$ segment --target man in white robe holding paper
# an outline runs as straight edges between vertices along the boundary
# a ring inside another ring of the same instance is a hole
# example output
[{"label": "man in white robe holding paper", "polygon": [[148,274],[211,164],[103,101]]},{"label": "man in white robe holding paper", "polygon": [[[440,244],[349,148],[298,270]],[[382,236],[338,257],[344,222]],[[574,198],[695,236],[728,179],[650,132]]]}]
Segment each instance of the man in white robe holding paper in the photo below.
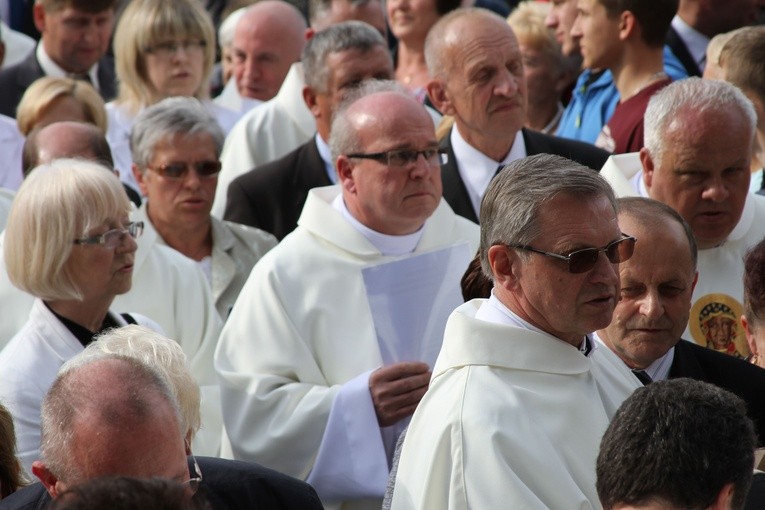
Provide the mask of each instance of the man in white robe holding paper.
[{"label": "man in white robe holding paper", "polygon": [[600,509],[595,484],[595,468],[600,438],[621,402],[641,383],[611,351],[596,344],[588,334],[608,324],[619,294],[618,263],[630,258],[636,240],[618,229],[613,192],[607,182],[588,168],[556,155],[537,155],[513,162],[494,178],[482,200],[480,257],[483,271],[494,283],[491,298],[470,300],[451,314],[429,389],[416,410],[403,443],[392,501],[392,509]]},{"label": "man in white robe holding paper", "polygon": [[347,97],[334,116],[330,142],[340,185],[311,190],[296,230],[257,263],[243,289],[222,332],[215,363],[221,382],[223,414],[227,434],[222,454],[253,461],[306,480],[315,487],[327,508],[360,509],[379,508],[386,485],[390,458],[396,440],[425,391],[448,313],[461,302],[458,282],[477,246],[478,226],[455,215],[441,197],[440,164],[442,158],[429,114],[405,90],[390,82],[369,82]]}]

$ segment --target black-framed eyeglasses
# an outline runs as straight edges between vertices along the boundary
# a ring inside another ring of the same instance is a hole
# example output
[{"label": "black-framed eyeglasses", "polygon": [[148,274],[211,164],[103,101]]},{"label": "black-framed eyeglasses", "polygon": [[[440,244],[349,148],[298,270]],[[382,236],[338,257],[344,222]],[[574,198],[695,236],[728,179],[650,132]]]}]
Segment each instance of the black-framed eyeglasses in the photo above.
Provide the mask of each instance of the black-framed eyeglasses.
[{"label": "black-framed eyeglasses", "polygon": [[603,252],[611,263],[619,263],[627,261],[633,254],[636,241],[635,237],[622,233],[623,237],[610,243],[604,247],[600,248],[588,248],[577,250],[566,255],[562,255],[537,249],[527,245],[509,244],[507,246],[544,255],[566,262],[568,271],[574,274],[584,273],[594,268],[597,263],[600,253]]},{"label": "black-framed eyeglasses", "polygon": [[220,161],[208,160],[193,163],[181,162],[172,162],[156,166],[147,165],[147,169],[151,170],[165,178],[173,180],[180,180],[186,177],[190,167],[193,167],[197,174],[202,179],[211,178],[217,176],[222,167]]},{"label": "black-framed eyeglasses", "polygon": [[194,472],[194,476],[190,476],[189,480],[182,483],[188,488],[192,495],[197,493],[203,479],[202,473],[197,461],[192,453],[190,456],[192,460]]},{"label": "black-framed eyeglasses", "polygon": [[137,239],[143,233],[144,223],[141,221],[129,223],[126,227],[109,230],[103,234],[92,236],[88,236],[74,240],[74,244],[83,245],[99,245],[108,249],[114,249],[120,245],[126,235],[130,235],[133,239]]},{"label": "black-framed eyeglasses", "polygon": [[434,167],[447,163],[447,154],[446,149],[434,147],[421,150],[407,149],[397,149],[375,153],[359,153],[347,154],[347,157],[352,158],[367,159],[374,160],[392,167],[397,167],[401,168],[414,165],[421,154],[430,166]]}]

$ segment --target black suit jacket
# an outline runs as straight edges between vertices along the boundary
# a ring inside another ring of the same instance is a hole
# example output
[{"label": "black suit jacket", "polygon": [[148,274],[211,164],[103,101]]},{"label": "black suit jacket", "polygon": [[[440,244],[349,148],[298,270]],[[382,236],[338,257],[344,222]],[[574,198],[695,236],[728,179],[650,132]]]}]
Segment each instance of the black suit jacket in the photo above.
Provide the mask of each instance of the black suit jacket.
[{"label": "black suit jacket", "polygon": [[669,46],[673,53],[685,68],[689,76],[701,76],[702,73],[695,60],[691,55],[685,43],[675,29],[670,25],[665,41],[666,45]]},{"label": "black suit jacket", "polygon": [[[314,489],[307,483],[253,463],[208,457],[196,457],[203,477],[197,495],[206,499],[214,510],[246,510],[321,510],[323,507]],[[41,483],[35,483],[16,492],[0,502],[0,510],[43,510],[51,499],[47,491]],[[190,472],[194,472],[190,460]]]},{"label": "black suit jacket", "polygon": [[321,158],[314,138],[283,157],[246,173],[234,179],[229,185],[224,216],[226,220],[259,228],[271,233],[280,240],[296,228],[297,222],[307,198],[308,191],[314,187],[328,186],[332,184],[326,172],[324,162]]},{"label": "black suit jacket", "polygon": [[[552,136],[523,128],[522,132],[528,156],[545,153],[563,156],[597,171],[601,169],[610,155],[609,153],[588,143]],[[447,161],[442,167],[443,197],[456,213],[478,224],[478,219],[464,183],[459,173],[457,163],[450,140],[451,137],[449,133],[441,142],[441,147],[447,150]]]},{"label": "black suit jacket", "polygon": [[692,342],[681,340],[675,347],[673,363],[670,368],[669,378],[686,377],[707,382],[734,393],[746,402],[748,414],[755,424],[759,446],[765,445],[765,370],[745,361],[701,346]]},{"label": "black suit jacket", "polygon": [[[0,113],[15,118],[17,106],[28,86],[45,75],[43,70],[36,58],[36,49],[33,49],[24,60],[0,72]],[[105,102],[115,98],[116,92],[114,61],[111,57],[105,56],[98,62],[98,71],[99,91]]]}]

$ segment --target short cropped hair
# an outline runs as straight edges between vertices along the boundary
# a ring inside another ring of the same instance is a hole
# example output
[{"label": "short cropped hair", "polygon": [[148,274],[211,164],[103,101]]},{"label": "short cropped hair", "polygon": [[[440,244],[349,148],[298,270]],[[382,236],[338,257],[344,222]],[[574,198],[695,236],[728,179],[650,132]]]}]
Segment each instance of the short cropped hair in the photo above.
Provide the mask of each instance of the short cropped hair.
[{"label": "short cropped hair", "polygon": [[328,92],[331,69],[327,66],[326,61],[330,54],[351,50],[357,50],[363,52],[367,52],[377,47],[387,48],[386,43],[380,33],[369,25],[359,21],[348,21],[329,27],[317,33],[307,44],[303,51],[302,60],[306,85],[318,92]]},{"label": "short cropped hair", "polygon": [[64,9],[68,7],[91,14],[99,13],[109,9],[116,9],[119,0],[35,0],[35,4],[42,6],[46,13],[56,12]]},{"label": "short cropped hair", "polygon": [[660,164],[664,153],[666,133],[671,123],[683,112],[692,112],[696,115],[711,112],[737,111],[750,124],[750,133],[754,136],[757,117],[751,101],[735,86],[723,81],[702,79],[697,77],[691,77],[671,83],[655,93],[650,99],[644,115],[644,145],[656,166]]},{"label": "short cropped hair", "polygon": [[616,198],[610,185],[596,172],[582,165],[562,157],[548,154],[540,154],[517,160],[503,168],[491,182],[481,202],[480,213],[480,258],[484,274],[493,281],[494,277],[488,259],[489,247],[499,244],[530,244],[541,234],[539,220],[541,209],[559,195],[574,196],[583,200],[606,197],[616,212]]},{"label": "short cropped hair", "polygon": [[[158,400],[165,403],[172,409],[180,425],[178,406],[167,383],[161,375],[135,358],[114,354],[107,358],[96,359],[76,356],[63,365],[42,403],[41,410],[41,457],[51,472],[63,481],[77,480],[83,477],[71,460],[73,444],[78,417],[87,416],[98,421],[102,427],[117,429],[125,426],[125,422],[130,420],[153,421],[156,411],[155,406]],[[114,389],[120,393],[113,395],[98,387],[92,376],[83,378],[82,370],[95,364],[111,362],[116,375],[123,374],[121,387]]]},{"label": "short cropped hair", "polygon": [[735,85],[745,91],[753,94],[765,103],[765,26],[753,26],[738,29],[724,45],[719,55],[719,65],[725,69],[725,80]]},{"label": "short cropped hair", "polygon": [[693,510],[709,509],[725,485],[733,483],[734,491],[731,504],[734,510],[742,508],[753,474],[755,435],[753,423],[747,415],[745,403],[734,394],[708,383],[690,379],[680,378],[656,382],[638,389],[622,403],[603,436],[596,466],[598,496],[605,510],[609,510],[618,505],[640,506],[652,502],[660,502],[672,507]]},{"label": "short cropped hair", "polygon": [[89,344],[79,356],[94,359],[107,358],[115,354],[135,358],[162,375],[168,384],[180,408],[181,428],[186,435],[189,431],[192,437],[201,426],[200,404],[200,389],[190,371],[185,353],[177,342],[143,326],[129,325],[119,328],[111,329],[98,336],[97,340]]},{"label": "short cropped hair", "polygon": [[338,106],[333,118],[330,134],[330,139],[329,143],[333,161],[337,160],[339,155],[357,152],[362,149],[357,130],[352,118],[348,113],[349,108],[360,99],[369,95],[386,92],[393,92],[408,98],[412,98],[411,94],[400,83],[390,80],[367,80],[353,90],[348,92]]},{"label": "short cropped hair", "polygon": [[208,83],[215,59],[215,30],[209,14],[198,0],[131,0],[123,12],[117,25],[113,43],[119,87],[117,102],[123,104],[134,113],[141,109],[163,98],[150,82],[147,73],[145,59],[150,47],[169,39],[197,39],[205,43],[203,69],[199,87],[194,96],[200,99],[205,99],[209,96]]},{"label": "short cropped hair", "polygon": [[53,500],[46,508],[50,510],[89,510],[98,509],[121,510],[207,510],[212,508],[204,498],[189,498],[187,485],[174,480],[157,477],[146,479],[123,477],[105,477],[92,479],[68,489]]},{"label": "short cropped hair", "polygon": [[130,145],[133,161],[143,172],[151,161],[156,146],[160,141],[175,135],[185,135],[208,134],[215,144],[216,156],[220,157],[225,139],[225,135],[215,119],[197,99],[185,97],[172,97],[163,100],[143,110],[136,118],[130,133]]},{"label": "short cropped hair", "polygon": [[20,187],[12,204],[8,219],[3,246],[7,271],[11,283],[22,290],[44,300],[82,300],[82,294],[68,268],[74,240],[85,236],[90,231],[112,218],[128,215],[131,205],[119,180],[110,169],[89,161],[69,159],[61,159],[38,167],[29,174]]},{"label": "short cropped hair", "polygon": [[624,11],[632,12],[639,24],[643,41],[648,45],[654,47],[663,47],[672,19],[678,11],[679,0],[597,0],[604,7],[608,16],[612,18],[617,17]]},{"label": "short cropped hair", "polygon": [[449,49],[456,44],[461,44],[461,40],[455,33],[453,37],[448,37],[452,24],[463,19],[471,19],[478,23],[482,24],[494,22],[506,25],[507,21],[495,13],[486,9],[473,7],[467,7],[454,10],[443,16],[429,31],[425,41],[424,52],[428,73],[434,78],[446,79],[451,71],[451,62],[448,58]]},{"label": "short cropped hair", "polygon": [[[92,155],[92,161],[96,162],[110,169],[114,168],[114,163],[111,148],[104,134],[95,126],[82,124],[84,135],[84,145],[86,145]],[[25,178],[31,170],[43,163],[51,162],[49,161],[40,161],[39,136],[40,133],[46,126],[34,128],[27,136],[24,143],[22,154],[22,171]],[[75,157],[75,154],[69,153],[65,154],[56,154],[52,159],[68,158]],[[84,154],[76,157],[85,157]],[[75,148],[80,149],[82,145]]]},{"label": "short cropped hair", "polygon": [[25,137],[36,127],[41,117],[61,99],[69,97],[75,100],[81,105],[86,121],[96,126],[105,134],[107,129],[107,117],[104,102],[98,92],[87,82],[70,78],[45,76],[34,81],[25,91],[18,105],[16,118],[19,130]]},{"label": "short cropped hair", "polygon": [[687,239],[694,270],[696,269],[698,260],[698,247],[692,229],[685,219],[673,208],[659,201],[644,197],[623,197],[617,199],[617,215],[626,215],[638,220],[639,223],[648,227],[652,230],[663,228],[662,220],[673,221],[681,225]]},{"label": "short cropped hair", "polygon": [[762,240],[753,247],[747,254],[745,258],[744,275],[744,314],[747,320],[754,325],[761,326],[765,320],[765,240]]}]

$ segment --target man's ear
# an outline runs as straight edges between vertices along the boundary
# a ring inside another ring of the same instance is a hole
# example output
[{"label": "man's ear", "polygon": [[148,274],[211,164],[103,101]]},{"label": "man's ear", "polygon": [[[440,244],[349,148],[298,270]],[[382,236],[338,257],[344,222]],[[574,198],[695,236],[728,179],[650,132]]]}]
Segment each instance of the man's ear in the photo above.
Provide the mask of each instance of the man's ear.
[{"label": "man's ear", "polygon": [[33,6],[33,21],[36,28],[42,35],[45,31],[46,21],[46,15],[44,7],[40,3],[35,2]]},{"label": "man's ear", "polygon": [[426,89],[431,101],[438,111],[443,115],[454,115],[455,113],[452,102],[446,90],[445,83],[439,79],[433,79],[426,85]]},{"label": "man's ear", "polygon": [[629,11],[624,11],[620,14],[619,25],[619,36],[620,40],[624,41],[635,35],[639,35],[636,31],[640,30],[640,27],[633,12]]},{"label": "man's ear", "polygon": [[311,112],[315,119],[318,113],[317,100],[317,94],[312,88],[308,86],[304,86],[302,92],[303,99],[307,107]]},{"label": "man's ear", "polygon": [[709,508],[709,510],[728,510],[732,508],[732,501],[735,491],[733,481],[723,486],[715,501]]},{"label": "man's ear", "polygon": [[56,498],[64,490],[56,475],[51,472],[43,462],[38,460],[33,462],[32,467],[32,472],[40,481],[52,498]]},{"label": "man's ear", "polygon": [[653,160],[651,155],[647,148],[644,147],[640,149],[639,156],[642,165],[643,171],[643,177],[646,188],[650,195],[650,191],[652,184],[653,174],[655,169]]},{"label": "man's ear", "polygon": [[134,177],[139,186],[141,194],[144,196],[148,196],[146,177],[146,175],[134,162],[131,167]]},{"label": "man's ear", "polygon": [[355,180],[352,171],[354,165],[348,157],[344,155],[340,155],[335,162],[335,167],[339,183],[345,191],[354,194],[356,193]]},{"label": "man's ear", "polygon": [[517,284],[517,272],[519,265],[519,258],[517,253],[503,245],[498,244],[490,247],[487,252],[487,257],[494,279],[494,283],[496,287],[502,287],[508,290],[514,288]]}]

